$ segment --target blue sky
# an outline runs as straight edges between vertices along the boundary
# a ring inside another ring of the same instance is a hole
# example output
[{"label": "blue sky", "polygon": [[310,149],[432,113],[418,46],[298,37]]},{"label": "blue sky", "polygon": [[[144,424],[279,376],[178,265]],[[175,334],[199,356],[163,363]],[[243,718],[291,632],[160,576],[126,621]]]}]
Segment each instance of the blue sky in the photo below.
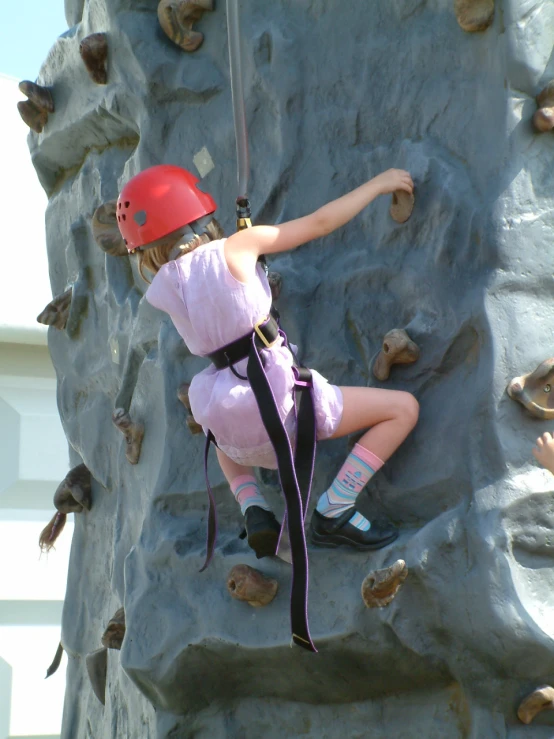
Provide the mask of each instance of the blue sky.
[{"label": "blue sky", "polygon": [[64,0],[0,0],[2,7],[0,11],[0,73],[18,78],[20,80],[26,79],[35,80],[40,68],[56,38],[67,30],[67,25],[64,12]]}]

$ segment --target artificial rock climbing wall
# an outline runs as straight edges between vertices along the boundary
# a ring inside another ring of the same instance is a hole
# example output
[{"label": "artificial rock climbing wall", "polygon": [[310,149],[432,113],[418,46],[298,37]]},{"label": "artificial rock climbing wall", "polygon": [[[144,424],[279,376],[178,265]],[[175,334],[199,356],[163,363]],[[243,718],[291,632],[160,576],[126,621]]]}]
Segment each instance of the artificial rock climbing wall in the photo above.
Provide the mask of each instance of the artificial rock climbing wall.
[{"label": "artificial rock climbing wall", "polygon": [[[417,429],[372,483],[361,507],[367,514],[386,514],[402,528],[396,544],[372,554],[310,549],[310,622],[318,655],[289,647],[288,593],[291,567],[279,560],[257,562],[239,538],[240,513],[212,459],[211,475],[219,505],[220,535],[214,562],[202,575],[206,518],[201,435],[191,435],[178,391],[206,362],[190,355],[168,319],[141,300],[145,288],[132,260],[102,251],[93,237],[92,216],[133,174],[155,163],[173,163],[197,170],[220,206],[218,216],[229,233],[233,228],[236,172],[224,2],[199,2],[198,20],[186,16],[191,4],[161,3],[160,15],[174,40],[159,25],[157,0],[65,0],[69,30],[54,43],[37,79],[52,97],[27,87],[31,105],[21,113],[40,133],[30,133],[30,148],[38,176],[49,196],[46,223],[52,290],[63,308],[50,307],[50,349],[58,375],[59,408],[75,467],[83,462],[93,475],[90,511],[77,512],[61,639],[69,658],[63,738],[267,737],[551,737],[554,712],[541,711],[526,728],[516,716],[523,697],[554,680],[554,479],[532,462],[531,447],[550,422],[533,416],[506,394],[508,382],[535,369],[552,352],[554,241],[552,110],[548,93],[535,100],[554,75],[554,4],[543,0],[410,0],[364,3],[348,0],[240,1],[246,102],[252,166],[251,195],[254,223],[273,223],[305,214],[390,166],[409,169],[416,183],[416,204],[410,220],[400,225],[389,216],[390,199],[383,197],[337,234],[271,260],[284,281],[278,304],[285,326],[306,361],[336,383],[407,389],[417,396],[422,412]],[[275,600],[261,609],[229,598],[226,574],[237,564],[253,565],[280,584]],[[367,573],[404,559],[410,573],[394,599],[384,608],[366,609],[359,590]],[[420,351],[417,363],[392,367],[389,379],[377,380],[372,367],[390,329],[404,329]],[[320,445],[314,484],[318,494],[328,484],[347,449],[348,439]],[[108,648],[105,692],[102,684],[107,652],[96,656],[107,621],[124,605],[127,626],[120,652]],[[263,472],[264,491],[279,512],[283,511],[275,472]],[[518,399],[547,404],[546,379]],[[105,707],[94,694],[87,670],[87,659]]]}]

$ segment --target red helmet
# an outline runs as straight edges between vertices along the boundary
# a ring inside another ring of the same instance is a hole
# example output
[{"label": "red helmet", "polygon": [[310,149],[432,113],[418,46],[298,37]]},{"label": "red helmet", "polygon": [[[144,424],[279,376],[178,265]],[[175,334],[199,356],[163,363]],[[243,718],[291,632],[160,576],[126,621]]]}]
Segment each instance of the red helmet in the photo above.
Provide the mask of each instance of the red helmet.
[{"label": "red helmet", "polygon": [[211,196],[198,189],[197,184],[199,180],[185,169],[172,165],[158,165],[144,170],[131,179],[123,188],[118,198],[116,211],[119,230],[130,253],[194,221],[215,211],[218,207]]}]

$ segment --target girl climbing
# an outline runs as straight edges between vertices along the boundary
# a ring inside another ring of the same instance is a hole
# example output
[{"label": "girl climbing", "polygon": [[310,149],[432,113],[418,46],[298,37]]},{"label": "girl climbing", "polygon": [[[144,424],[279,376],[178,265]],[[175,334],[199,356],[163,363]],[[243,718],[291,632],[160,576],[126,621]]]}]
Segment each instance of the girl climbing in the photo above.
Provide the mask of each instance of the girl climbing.
[{"label": "girl climbing", "polygon": [[[293,445],[298,442],[294,395],[295,386],[300,384],[294,358],[281,331],[264,338],[262,329],[270,323],[271,293],[265,273],[258,261],[261,255],[283,252],[329,234],[348,222],[378,196],[400,190],[412,194],[414,184],[408,172],[392,168],[307,216],[275,226],[255,226],[225,238],[213,214],[217,207],[212,198],[195,187],[198,181],[187,171],[169,164],[149,168],[131,179],[121,191],[117,207],[118,225],[130,253],[138,252],[140,272],[146,280],[145,269],[154,276],[145,296],[152,305],[168,313],[192,354],[211,358],[214,363],[193,378],[188,395],[194,418],[216,438],[218,461],[245,518],[248,542],[258,557],[275,554],[281,530],[255,479],[253,467],[277,468],[276,453],[260,415],[258,404],[247,374],[247,355],[252,336],[257,334],[264,369],[281,422]],[[417,423],[418,402],[407,392],[361,387],[338,387],[330,384],[315,370],[310,371],[317,439],[334,439],[368,428],[350,453],[329,488],[321,494],[311,520],[310,535],[313,545],[328,547],[347,545],[360,551],[381,548],[397,539],[396,527],[371,522],[355,509],[355,501],[367,482],[400,445]],[[234,351],[244,341],[242,353]]]}]

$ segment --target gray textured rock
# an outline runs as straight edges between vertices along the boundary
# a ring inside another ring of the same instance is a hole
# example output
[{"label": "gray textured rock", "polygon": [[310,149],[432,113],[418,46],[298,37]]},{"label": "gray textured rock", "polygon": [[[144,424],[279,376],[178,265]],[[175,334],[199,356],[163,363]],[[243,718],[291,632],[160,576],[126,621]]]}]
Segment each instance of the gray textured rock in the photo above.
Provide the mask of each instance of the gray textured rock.
[{"label": "gray textured rock", "polygon": [[[504,391],[508,381],[542,362],[551,335],[554,220],[552,202],[554,138],[534,132],[535,95],[554,77],[552,50],[554,7],[550,0],[504,0],[485,34],[461,34],[452,5],[396,0],[367,6],[354,1],[241,2],[247,116],[251,148],[253,221],[270,223],[303,215],[390,165],[410,169],[417,186],[417,204],[409,221],[400,226],[389,217],[389,201],[383,197],[342,230],[322,241],[271,260],[285,286],[278,302],[283,322],[305,361],[338,384],[373,384],[372,361],[389,326],[403,326],[421,349],[420,361],[393,375],[387,386],[410,390],[419,398],[423,413],[415,433],[375,478],[361,509],[387,512],[403,530],[396,544],[370,555],[310,550],[312,635],[320,651],[316,656],[289,648],[287,565],[275,559],[263,571],[283,584],[270,608],[251,609],[228,598],[225,575],[238,562],[256,562],[237,536],[242,519],[213,459],[210,467],[220,512],[220,542],[211,567],[200,576],[207,513],[201,462],[203,439],[189,434],[176,390],[206,364],[189,354],[167,319],[140,299],[145,288],[132,261],[102,253],[89,226],[96,207],[116,198],[120,185],[142,168],[165,161],[189,166],[205,146],[216,167],[202,181],[220,205],[218,217],[229,232],[233,228],[236,175],[223,3],[202,18],[203,46],[190,56],[165,39],[150,0],[64,0],[71,29],[54,44],[37,81],[53,91],[57,109],[40,136],[30,133],[32,159],[50,199],[46,219],[53,295],[73,284],[72,310],[65,332],[49,330],[50,349],[58,374],[59,409],[75,463],[84,462],[93,474],[93,508],[76,519],[61,637],[69,659],[63,738],[338,736],[543,739],[552,736],[553,712],[542,712],[528,728],[520,725],[515,711],[525,695],[551,681],[554,652],[554,508],[551,477],[533,468],[531,445],[548,424],[526,416]],[[127,630],[120,657],[108,659],[105,709],[92,693],[84,665],[110,615],[124,602]],[[387,567],[401,557],[411,573],[389,608],[366,610],[359,595],[360,581],[368,571]],[[110,38],[110,72],[107,86],[93,85],[79,57],[79,41],[100,30]],[[124,438],[110,420],[115,407],[148,421],[140,462],[127,465]],[[347,440],[320,445],[314,491],[324,490],[344,455]],[[263,472],[264,491],[281,512],[275,474]]]}]

